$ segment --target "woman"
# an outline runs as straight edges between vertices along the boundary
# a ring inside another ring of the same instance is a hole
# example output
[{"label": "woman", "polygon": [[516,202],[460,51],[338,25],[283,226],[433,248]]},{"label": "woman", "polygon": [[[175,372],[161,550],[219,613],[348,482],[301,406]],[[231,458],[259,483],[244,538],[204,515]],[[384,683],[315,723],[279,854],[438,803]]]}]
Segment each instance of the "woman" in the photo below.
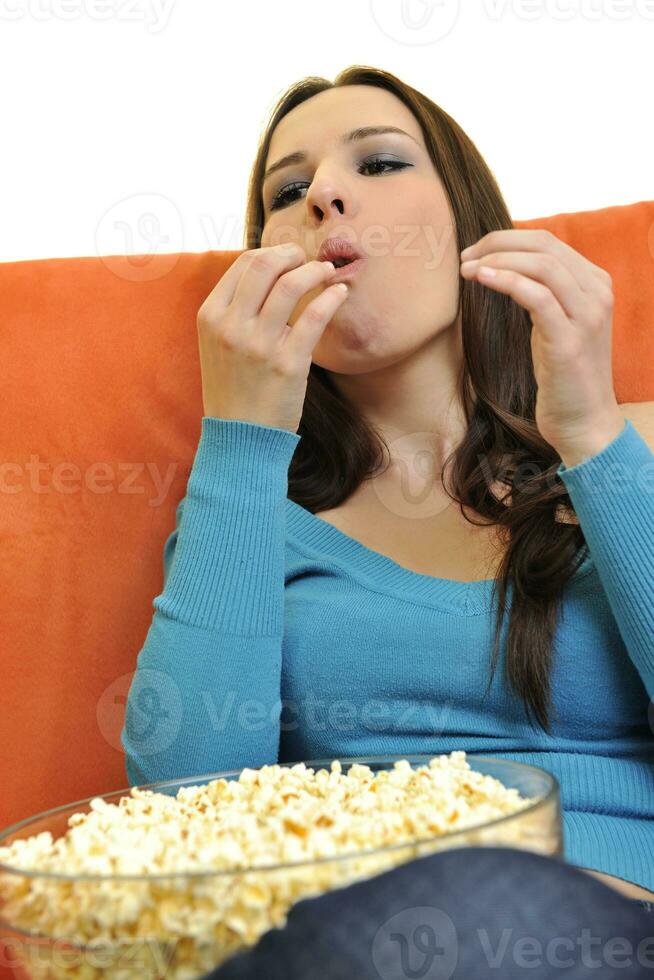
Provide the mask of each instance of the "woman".
[{"label": "woman", "polygon": [[[651,809],[654,751],[647,707],[654,692],[654,506],[637,473],[654,455],[616,402],[611,371],[611,283],[608,274],[547,232],[515,229],[497,184],[477,149],[455,121],[429,99],[387,72],[355,65],[335,79],[306,78],[279,99],[260,143],[249,185],[247,249],[228,270],[197,313],[204,407],[200,445],[164,556],[165,582],[130,690],[123,738],[131,784],[300,759],[448,752],[460,748],[544,766],[561,783],[567,861],[622,895],[641,916],[654,896]],[[180,723],[139,745],[141,692],[156,689],[162,676],[173,682]],[[360,257],[349,272],[326,267],[318,260],[340,254]],[[628,469],[622,483],[610,477],[615,463]]]}]

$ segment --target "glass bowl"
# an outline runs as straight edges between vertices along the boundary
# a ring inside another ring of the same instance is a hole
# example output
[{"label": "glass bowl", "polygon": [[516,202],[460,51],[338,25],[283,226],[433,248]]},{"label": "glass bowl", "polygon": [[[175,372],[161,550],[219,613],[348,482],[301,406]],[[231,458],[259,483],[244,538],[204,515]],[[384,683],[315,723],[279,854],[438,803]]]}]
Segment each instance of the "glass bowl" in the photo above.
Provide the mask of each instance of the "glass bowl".
[{"label": "glass bowl", "polygon": [[[515,813],[437,836],[323,858],[233,870],[183,871],[161,874],[69,874],[23,870],[0,863],[0,943],[4,943],[3,965],[10,965],[20,980],[47,978],[102,978],[106,980],[157,980],[164,977],[187,980],[203,976],[241,949],[251,946],[270,928],[283,926],[289,908],[296,902],[380,873],[407,861],[450,848],[476,846],[513,847],[563,858],[563,838],[559,783],[551,773],[537,767],[482,755],[465,755],[471,770],[492,777],[532,802]],[[55,808],[24,820],[0,832],[0,847],[48,832],[54,841],[68,832],[71,815],[90,812],[92,800],[113,804],[131,795],[131,787]],[[35,915],[40,908],[57,909],[57,936],[34,931],[6,897],[6,882],[24,902],[28,895]],[[413,768],[428,765],[435,755],[400,755],[339,759],[344,775],[354,763],[366,765],[374,772],[393,768],[396,761],[406,759]],[[238,779],[242,769],[144,785],[137,788],[175,797],[181,787],[201,786],[217,779]],[[81,902],[97,919],[97,937],[81,939],[70,922],[67,929],[66,909],[79,908]],[[125,925],[120,934],[102,928],[102,911],[109,903],[114,910],[120,906]],[[161,920],[166,910],[166,935],[153,934],[143,896],[156,905]],[[304,761],[307,768],[330,770],[332,759]],[[130,920],[130,900],[138,899]],[[285,769],[299,763],[292,762],[279,765]]]}]

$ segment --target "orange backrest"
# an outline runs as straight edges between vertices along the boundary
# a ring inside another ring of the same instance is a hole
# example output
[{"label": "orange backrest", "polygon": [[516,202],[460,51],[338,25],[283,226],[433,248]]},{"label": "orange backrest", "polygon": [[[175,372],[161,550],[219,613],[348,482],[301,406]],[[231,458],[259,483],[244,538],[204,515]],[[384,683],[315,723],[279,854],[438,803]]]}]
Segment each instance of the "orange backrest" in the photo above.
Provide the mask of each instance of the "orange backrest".
[{"label": "orange backrest", "polygon": [[[213,251],[164,255],[89,257],[22,261],[0,264],[0,308],[3,340],[0,582],[2,794],[0,800],[0,828],[50,807],[128,786],[121,740],[125,701],[137,657],[152,619],[152,600],[163,588],[162,546],[174,526],[176,502],[183,496],[200,435],[203,410],[196,329],[197,309],[240,251]],[[613,366],[618,402],[654,400],[654,200],[515,222],[516,227],[545,227],[612,275],[615,293]]]},{"label": "orange backrest", "polygon": [[[4,363],[2,431],[1,661],[3,700],[0,722],[3,768],[0,826],[54,806],[127,785],[120,735],[131,674],[152,618],[152,599],[163,588],[162,547],[175,522],[175,506],[183,495],[199,438],[203,411],[196,328],[197,308],[238,255],[238,250],[153,256],[64,258],[0,264],[0,298]],[[614,378],[618,402],[654,400],[654,201],[517,222],[516,227],[545,227],[612,274],[614,285]]]}]

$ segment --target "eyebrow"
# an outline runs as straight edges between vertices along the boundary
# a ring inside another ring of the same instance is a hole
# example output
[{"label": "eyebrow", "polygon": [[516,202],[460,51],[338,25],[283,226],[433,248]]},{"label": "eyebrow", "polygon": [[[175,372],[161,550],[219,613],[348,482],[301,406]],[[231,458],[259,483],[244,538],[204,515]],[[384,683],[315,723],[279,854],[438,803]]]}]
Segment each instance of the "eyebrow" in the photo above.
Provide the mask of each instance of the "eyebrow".
[{"label": "eyebrow", "polygon": [[[416,139],[401,128],[394,126],[367,126],[354,129],[340,137],[340,144],[347,144],[370,136],[391,133],[401,134],[410,138],[418,145],[420,145]],[[281,169],[290,165],[306,162],[308,155],[306,151],[298,150],[281,158],[264,171],[263,183],[274,173]]]}]

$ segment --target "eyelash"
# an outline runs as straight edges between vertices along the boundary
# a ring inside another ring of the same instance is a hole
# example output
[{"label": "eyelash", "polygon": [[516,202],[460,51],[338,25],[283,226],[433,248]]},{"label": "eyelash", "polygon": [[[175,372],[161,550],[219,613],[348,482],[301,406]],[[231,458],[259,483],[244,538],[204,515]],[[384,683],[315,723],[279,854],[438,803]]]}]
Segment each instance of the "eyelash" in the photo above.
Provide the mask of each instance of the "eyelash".
[{"label": "eyelash", "polygon": [[[305,185],[305,182],[301,182],[295,181],[281,188],[272,199],[270,206],[270,211],[276,210],[284,206],[288,203],[294,203],[288,201],[287,197],[289,193]],[[380,157],[374,157],[365,161],[361,164],[360,169],[379,163],[392,168],[390,172],[400,170],[414,165],[392,160],[385,160]],[[384,174],[379,172],[376,175],[380,176]]]}]

